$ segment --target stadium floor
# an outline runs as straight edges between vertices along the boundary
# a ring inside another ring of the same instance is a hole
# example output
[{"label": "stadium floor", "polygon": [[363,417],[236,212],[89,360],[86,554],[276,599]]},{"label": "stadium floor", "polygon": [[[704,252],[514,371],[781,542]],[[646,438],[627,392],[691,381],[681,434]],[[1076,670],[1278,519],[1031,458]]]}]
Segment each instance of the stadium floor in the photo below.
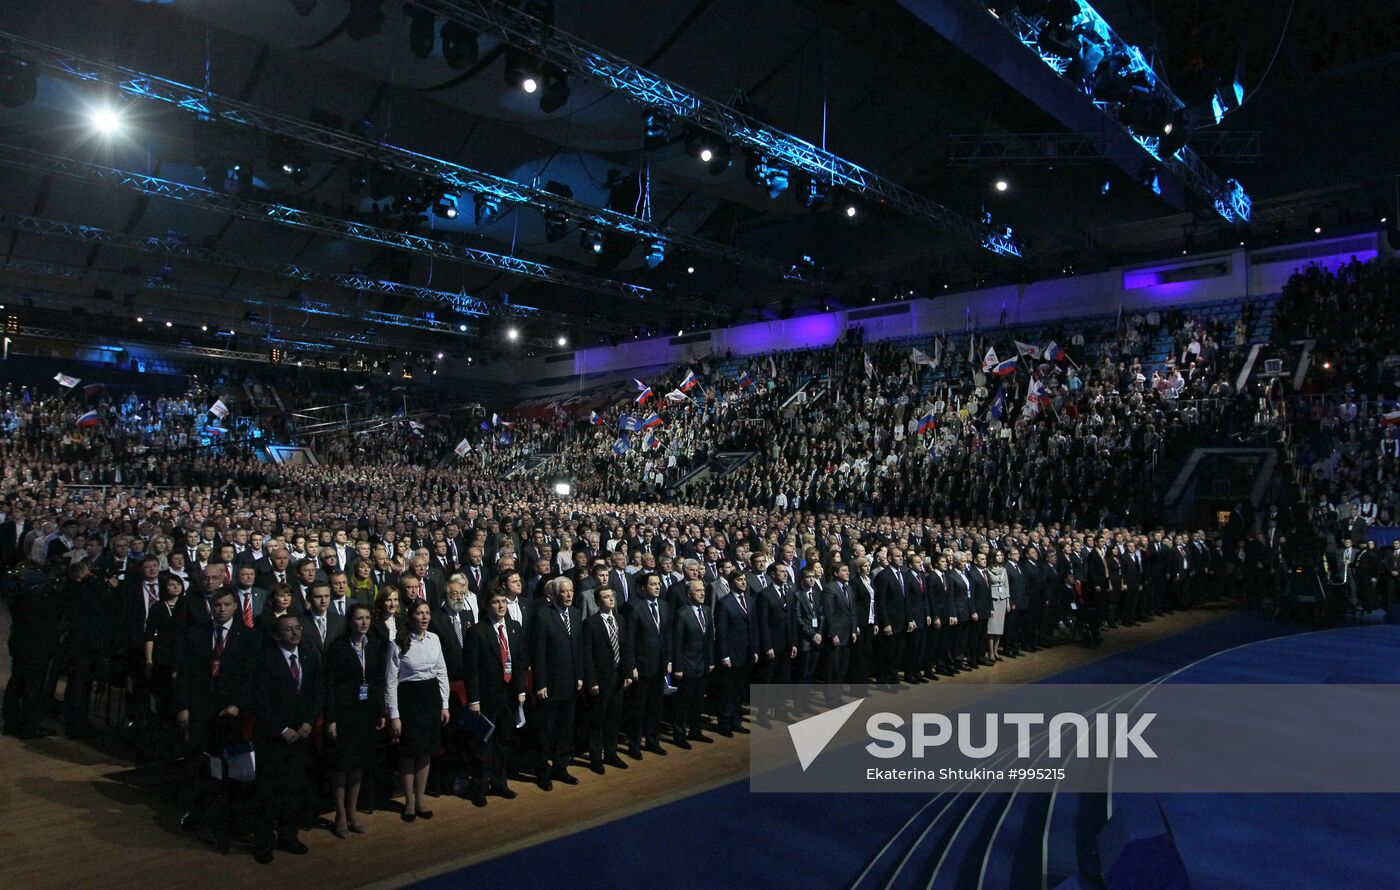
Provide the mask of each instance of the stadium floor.
[{"label": "stadium floor", "polygon": [[[824,888],[931,887],[1054,887],[1073,879],[1077,858],[1092,850],[1094,795],[1007,795],[755,795],[740,781],[601,826],[421,881],[416,887],[430,888],[549,879],[566,872],[573,887],[758,885]],[[1181,795],[1118,795],[1119,808],[1162,802],[1193,886],[1237,887],[1395,886],[1395,871],[1389,845],[1400,825],[1400,798],[1384,795]],[[1374,627],[1317,632],[1297,626],[1263,622],[1252,614],[1238,613],[1046,678],[1047,682],[1144,683],[1185,667],[1175,682],[1396,682],[1400,668],[1391,656],[1400,643],[1400,627]],[[1043,860],[1042,839],[1059,848]]]},{"label": "stadium floor", "polygon": [[[877,802],[844,795],[836,808],[822,797],[748,795],[746,788],[747,748],[742,739],[725,740],[668,758],[653,758],[602,779],[579,769],[580,785],[543,793],[529,783],[514,783],[521,797],[478,810],[463,801],[441,800],[432,821],[403,825],[394,812],[381,811],[365,819],[369,834],[340,841],[322,829],[302,834],[311,851],[306,857],[279,854],[271,866],[258,866],[241,844],[228,856],[219,856],[178,826],[179,811],[149,773],[136,767],[100,734],[95,744],[56,738],[26,743],[0,738],[5,793],[0,795],[0,854],[15,885],[38,888],[91,885],[151,887],[176,882],[251,888],[270,880],[304,882],[305,886],[395,886],[426,880],[429,886],[499,878],[553,880],[566,873],[573,887],[624,886],[655,880],[682,886],[729,880],[809,881],[816,887],[849,886],[884,842],[926,801],[918,797],[880,795]],[[1169,616],[1146,626],[1113,631],[1098,651],[1067,647],[1004,663],[996,672],[998,682],[1030,682],[1047,679],[1114,683],[1153,677],[1228,646],[1297,630],[1232,613],[1204,610]],[[8,637],[8,615],[0,614],[0,636]],[[8,679],[8,659],[0,667],[0,683]]]}]

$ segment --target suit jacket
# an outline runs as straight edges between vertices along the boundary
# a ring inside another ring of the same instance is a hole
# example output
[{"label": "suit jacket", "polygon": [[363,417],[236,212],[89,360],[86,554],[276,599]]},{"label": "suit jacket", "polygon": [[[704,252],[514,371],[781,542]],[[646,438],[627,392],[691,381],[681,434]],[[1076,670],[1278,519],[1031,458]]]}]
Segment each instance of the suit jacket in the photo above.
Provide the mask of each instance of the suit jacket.
[{"label": "suit jacket", "polygon": [[968,576],[971,583],[971,603],[973,612],[977,612],[979,621],[985,621],[992,611],[992,595],[988,577],[982,573],[986,571],[974,565],[968,572]]},{"label": "suit jacket", "polygon": [[758,598],[760,619],[759,627],[760,637],[760,647],[761,651],[773,650],[775,657],[785,657],[797,645],[799,617],[795,593],[790,586],[782,587],[771,585],[762,590]]},{"label": "suit jacket", "polygon": [[[267,599],[267,591],[256,585],[250,589],[252,611],[255,618],[261,614]],[[242,603],[242,591],[236,588],[234,588],[238,609],[241,615]]]},{"label": "suit jacket", "polygon": [[941,577],[935,569],[925,575],[925,582],[929,607],[929,614],[940,621],[946,627],[949,619],[953,614],[953,605],[952,594],[948,579],[950,574],[945,570]]},{"label": "suit jacket", "polygon": [[297,729],[304,724],[314,726],[321,715],[324,703],[321,658],[304,645],[297,652],[301,675],[299,684],[293,675],[280,646],[268,647],[257,661],[253,676],[251,700],[256,717],[255,738],[259,743],[281,743],[280,735],[286,728]]},{"label": "suit jacket", "polygon": [[497,632],[491,621],[483,621],[475,625],[467,636],[464,654],[464,666],[469,702],[479,703],[483,714],[496,723],[507,719],[513,727],[518,696],[525,692],[525,677],[529,664],[528,648],[524,631],[520,624],[507,616],[504,622],[512,665],[511,680],[505,681]]},{"label": "suit jacket", "polygon": [[916,621],[916,629],[924,629],[927,625],[927,619],[930,614],[927,594],[923,575],[905,567],[904,572],[907,609],[910,620]]},{"label": "suit jacket", "polygon": [[459,617],[463,638],[459,645],[449,612],[443,606],[433,610],[429,628],[439,639],[450,681],[465,680],[464,674],[466,638],[473,625],[471,613],[464,610]]},{"label": "suit jacket", "polygon": [[666,673],[668,664],[672,662],[672,644],[673,614],[670,604],[659,598],[657,604],[660,625],[653,619],[646,596],[640,596],[625,606],[628,617],[629,650],[639,677],[645,679]]},{"label": "suit jacket", "polygon": [[217,677],[211,672],[214,641],[212,625],[197,625],[185,628],[177,648],[176,661],[178,666],[173,686],[173,702],[176,710],[189,710],[192,741],[197,733],[202,737],[207,721],[231,704],[242,710],[247,710],[248,678],[256,657],[261,651],[260,636],[234,620],[226,636]]},{"label": "suit jacket", "polygon": [[809,591],[799,590],[796,594],[798,617],[798,651],[806,651],[811,649],[816,635],[820,634],[825,638],[827,634],[826,618],[823,606],[823,595],[820,587]]},{"label": "suit jacket", "polygon": [[23,557],[23,537],[32,527],[29,520],[25,518],[23,526],[19,526],[12,518],[7,518],[4,522],[0,522],[0,569],[7,569],[18,563]]},{"label": "suit jacket", "polygon": [[551,605],[537,610],[531,637],[531,664],[535,690],[547,689],[554,696],[576,694],[578,682],[582,679],[582,651],[583,619],[577,610],[570,608],[567,625],[560,610]]},{"label": "suit jacket", "polygon": [[890,627],[894,634],[906,633],[908,622],[913,619],[908,610],[905,590],[900,586],[899,577],[893,567],[888,567],[875,576],[876,623],[879,628]]},{"label": "suit jacket", "polygon": [[383,714],[386,676],[386,650],[378,645],[373,635],[367,635],[365,649],[365,667],[363,673],[348,636],[343,635],[332,640],[323,659],[324,707],[324,719],[327,724],[335,723],[344,710],[358,705],[360,684],[369,684],[369,707],[376,714]]},{"label": "suit jacket", "polygon": [[857,626],[862,629],[866,628],[871,616],[871,606],[875,599],[874,578],[868,584],[858,575],[851,580],[851,587],[856,603],[855,614]]},{"label": "suit jacket", "polygon": [[858,612],[856,608],[854,582],[847,582],[843,591],[840,581],[833,579],[826,582],[823,589],[823,608],[829,637],[840,639],[842,645],[850,644],[852,631],[859,627]]},{"label": "suit jacket", "polygon": [[745,592],[734,591],[717,605],[714,613],[716,662],[721,662],[726,658],[730,659],[731,667],[740,668],[752,665],[759,651],[759,621],[756,614],[757,603]]},{"label": "suit jacket", "polygon": [[[585,692],[599,686],[600,694],[621,689],[624,679],[631,678],[635,657],[631,649],[631,631],[627,624],[636,619],[623,609],[615,608],[612,614],[616,628],[618,648],[616,661],[611,641],[603,615],[599,612],[584,621],[581,657]],[[644,620],[651,621],[649,614]]]},{"label": "suit jacket", "polygon": [[711,616],[706,613],[703,624],[697,614],[693,603],[674,613],[672,652],[673,668],[674,672],[702,675],[714,666],[714,624]]},{"label": "suit jacket", "polygon": [[955,618],[961,623],[968,622],[973,611],[972,595],[970,579],[966,572],[962,572],[950,570],[946,575],[950,594],[951,610],[950,617]]},{"label": "suit jacket", "polygon": [[346,625],[344,617],[328,611],[325,616],[326,622],[326,633],[323,639],[317,631],[315,621],[312,615],[308,613],[299,617],[303,630],[301,648],[316,655],[319,660],[326,652],[330,644],[344,632]]},{"label": "suit jacket", "polygon": [[634,596],[637,595],[636,580],[624,570],[610,568],[608,575],[609,586],[614,592],[617,598],[616,606],[620,608]]},{"label": "suit jacket", "polygon": [[1028,608],[1029,602],[1025,573],[1018,564],[1009,561],[1004,564],[1009,594],[1009,605],[1018,611]]}]

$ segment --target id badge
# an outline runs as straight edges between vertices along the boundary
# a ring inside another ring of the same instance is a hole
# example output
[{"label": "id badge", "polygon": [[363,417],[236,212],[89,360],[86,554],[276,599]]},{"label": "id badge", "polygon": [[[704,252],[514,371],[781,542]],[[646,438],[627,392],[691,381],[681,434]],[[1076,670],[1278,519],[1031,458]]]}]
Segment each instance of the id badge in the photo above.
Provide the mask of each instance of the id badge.
[{"label": "id badge", "polygon": [[359,686],[358,701],[369,701],[369,687],[367,683],[363,683]]}]

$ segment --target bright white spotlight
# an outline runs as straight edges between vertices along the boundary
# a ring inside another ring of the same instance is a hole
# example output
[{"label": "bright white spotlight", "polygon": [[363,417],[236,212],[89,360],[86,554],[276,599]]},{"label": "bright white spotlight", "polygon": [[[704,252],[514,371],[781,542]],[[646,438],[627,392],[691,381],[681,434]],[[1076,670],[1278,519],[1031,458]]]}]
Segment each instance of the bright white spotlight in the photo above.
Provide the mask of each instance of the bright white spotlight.
[{"label": "bright white spotlight", "polygon": [[561,334],[557,339],[557,345],[561,347],[567,346],[568,342],[567,337]]},{"label": "bright white spotlight", "polygon": [[519,333],[517,329],[512,327],[507,329],[506,334],[507,339],[511,341],[516,341],[519,337]]},{"label": "bright white spotlight", "polygon": [[687,274],[694,274],[695,272],[695,267],[693,266],[688,266],[686,272],[687,270]]},{"label": "bright white spotlight", "polygon": [[538,82],[532,77],[526,77],[521,84],[522,89],[528,94],[534,94],[538,88]]},{"label": "bright white spotlight", "polygon": [[995,189],[999,192],[1006,192],[1009,188],[1009,181],[1002,179],[1000,179],[995,182]]},{"label": "bright white spotlight", "polygon": [[557,482],[554,486],[554,491],[557,496],[562,497],[567,497],[571,495],[572,488],[569,482]]},{"label": "bright white spotlight", "polygon": [[135,320],[139,323],[144,323],[144,317],[140,316],[138,316]]},{"label": "bright white spotlight", "polygon": [[440,360],[444,359],[444,353],[440,352],[439,351],[436,355],[436,359]]},{"label": "bright white spotlight", "polygon": [[1320,226],[1316,226],[1313,230],[1315,234],[1319,234],[1319,236],[1322,232],[1322,227]]},{"label": "bright white spotlight", "polygon": [[1174,129],[1174,123],[1168,122],[1163,125],[1163,135],[1171,135]]},{"label": "bright white spotlight", "polygon": [[849,218],[855,218],[858,212],[857,209],[854,205],[848,205],[845,210],[845,215]]},{"label": "bright white spotlight", "polygon": [[166,327],[169,328],[173,327],[173,323],[170,321],[166,321],[165,324]]},{"label": "bright white spotlight", "polygon": [[468,326],[464,323],[460,323],[458,327],[459,332],[465,332],[468,330]]},{"label": "bright white spotlight", "polygon": [[203,324],[202,326],[201,324],[201,329],[204,333],[208,331],[208,326],[207,324]]},{"label": "bright white spotlight", "polygon": [[714,155],[713,151],[710,148],[706,147],[701,150],[699,157],[703,162],[708,163],[713,159]]},{"label": "bright white spotlight", "polygon": [[92,129],[100,135],[109,136],[115,135],[122,128],[122,118],[118,111],[110,106],[102,105],[91,110],[89,114],[89,122]]}]

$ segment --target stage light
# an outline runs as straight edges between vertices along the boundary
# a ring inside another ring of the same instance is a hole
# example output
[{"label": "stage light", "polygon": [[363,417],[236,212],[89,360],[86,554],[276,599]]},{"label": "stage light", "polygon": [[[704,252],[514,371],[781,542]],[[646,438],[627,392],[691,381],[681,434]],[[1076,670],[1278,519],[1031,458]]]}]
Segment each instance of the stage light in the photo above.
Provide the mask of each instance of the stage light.
[{"label": "stage light", "polygon": [[708,163],[713,157],[713,151],[708,147],[703,147],[700,151],[700,160]]},{"label": "stage light", "polygon": [[655,269],[665,260],[666,254],[666,243],[661,240],[656,240],[650,244],[648,251],[645,257],[645,263],[649,269]]},{"label": "stage light", "polygon": [[858,214],[858,209],[853,203],[846,206],[844,212],[848,218],[855,218]]},{"label": "stage light", "polygon": [[580,242],[583,247],[595,254],[599,254],[603,251],[604,243],[603,234],[599,231],[587,229],[582,229],[580,237]]},{"label": "stage light", "polygon": [[692,126],[686,129],[685,148],[688,154],[706,164],[711,175],[718,175],[728,168],[731,162],[729,146],[724,140],[700,128]]},{"label": "stage light", "polygon": [[663,147],[669,142],[671,121],[670,116],[663,112],[655,110],[647,111],[644,121],[644,131],[643,150],[650,152]]},{"label": "stage light", "polygon": [[1110,193],[1112,186],[1112,180],[1106,179],[1101,185],[1099,190],[1101,195],[1107,195]]},{"label": "stage light", "polygon": [[559,482],[554,484],[554,491],[557,496],[562,497],[566,497],[570,496],[572,489],[570,484],[566,482]]},{"label": "stage light", "polygon": [[506,85],[523,91],[528,94],[533,94],[538,91],[542,77],[538,68],[524,53],[513,49],[507,55],[504,72],[504,76]]},{"label": "stage light", "polygon": [[568,341],[567,336],[561,335],[557,338],[556,342],[559,347],[565,347],[568,345]]},{"label": "stage light", "polygon": [[1313,230],[1315,235],[1316,234],[1320,235],[1323,230],[1321,226],[1315,226]]},{"label": "stage light", "polygon": [[695,268],[692,264],[692,266],[688,266],[686,270],[687,274],[695,274]]},{"label": "stage light", "polygon": [[203,324],[202,326],[201,324],[201,329],[204,333],[208,331],[208,326],[207,324]]},{"label": "stage light", "polygon": [[480,226],[493,221],[499,213],[500,207],[500,200],[496,196],[479,193],[474,196],[474,220],[476,225]]},{"label": "stage light", "polygon": [[110,137],[117,134],[122,129],[123,121],[120,111],[110,105],[102,104],[91,109],[88,114],[89,125],[94,132],[105,137]]},{"label": "stage light", "polygon": [[434,203],[433,210],[435,215],[449,220],[456,219],[459,213],[459,197],[455,194],[446,191],[438,197]]},{"label": "stage light", "polygon": [[170,321],[166,321],[165,323],[165,327],[169,328],[173,327],[173,323]]},{"label": "stage light", "polygon": [[995,189],[999,192],[1006,192],[1009,188],[1009,182],[1004,179],[998,179],[995,183]]},{"label": "stage light", "polygon": [[506,330],[506,338],[511,342],[517,341],[519,337],[519,333],[518,329],[511,327]]},{"label": "stage light", "polygon": [[458,328],[459,332],[463,332],[464,333],[468,330],[468,326],[464,323],[459,323]]},{"label": "stage light", "polygon": [[549,114],[558,110],[568,103],[571,93],[569,85],[567,72],[554,66],[547,69],[540,95],[539,105],[542,112]]},{"label": "stage light", "polygon": [[1189,130],[1185,109],[1176,109],[1162,126],[1163,135],[1159,141],[1158,150],[1159,156],[1165,159],[1174,157],[1185,147],[1189,134]]},{"label": "stage light", "polygon": [[281,172],[288,177],[296,184],[302,184],[307,180],[309,173],[307,166],[300,159],[289,159],[282,162],[280,166]]},{"label": "stage light", "polygon": [[418,59],[426,59],[432,54],[436,41],[436,20],[434,14],[406,4],[403,9],[404,15],[410,18],[409,41],[411,51]]},{"label": "stage light", "polygon": [[437,360],[443,360],[444,358],[444,353],[440,352],[439,351],[436,355]]},{"label": "stage light", "polygon": [[800,199],[803,206],[812,211],[817,211],[824,207],[829,197],[829,189],[827,185],[815,179],[808,179],[800,195]]},{"label": "stage light", "polygon": [[441,26],[440,35],[443,56],[449,67],[455,70],[463,70],[477,63],[479,56],[478,35],[470,29],[456,22],[448,21]]},{"label": "stage light", "polygon": [[136,319],[137,323],[144,323],[144,317],[140,316],[139,315]]}]

